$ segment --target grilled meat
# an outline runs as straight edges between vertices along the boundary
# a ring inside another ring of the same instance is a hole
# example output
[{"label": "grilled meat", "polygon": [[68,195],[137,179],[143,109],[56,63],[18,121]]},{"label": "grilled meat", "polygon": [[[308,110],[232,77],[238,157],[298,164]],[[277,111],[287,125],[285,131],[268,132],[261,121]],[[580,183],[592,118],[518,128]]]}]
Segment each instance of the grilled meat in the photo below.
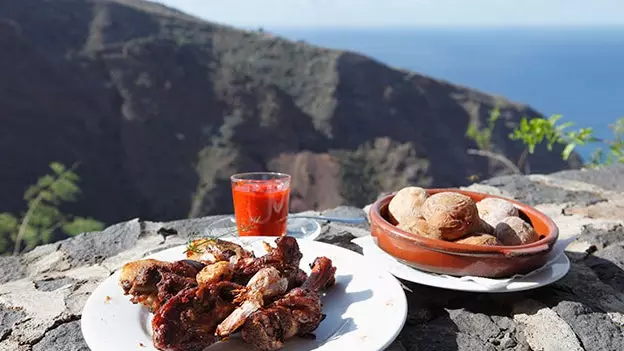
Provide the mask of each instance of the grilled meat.
[{"label": "grilled meat", "polygon": [[215,332],[217,325],[235,310],[236,306],[233,302],[237,291],[245,287],[228,281],[222,281],[216,283],[203,285],[182,291],[164,304],[156,313],[152,321],[153,343],[157,349],[165,351],[199,351],[216,342]]},{"label": "grilled meat", "polygon": [[156,311],[161,305],[180,291],[197,285],[196,280],[196,276],[204,266],[202,263],[189,260],[184,260],[173,262],[167,262],[151,259],[145,259],[128,263],[123,266],[120,275],[120,283],[125,295],[132,295],[131,300],[134,304],[139,303],[144,305],[152,312]]},{"label": "grilled meat", "polygon": [[335,283],[335,270],[330,259],[322,256],[314,260],[311,274],[301,287],[295,288],[269,306],[255,312],[248,317],[242,328],[242,337],[244,341],[252,345],[258,350],[269,351],[282,349],[285,341],[295,336],[309,336],[318,326],[325,317],[322,313],[320,295],[321,291]]}]

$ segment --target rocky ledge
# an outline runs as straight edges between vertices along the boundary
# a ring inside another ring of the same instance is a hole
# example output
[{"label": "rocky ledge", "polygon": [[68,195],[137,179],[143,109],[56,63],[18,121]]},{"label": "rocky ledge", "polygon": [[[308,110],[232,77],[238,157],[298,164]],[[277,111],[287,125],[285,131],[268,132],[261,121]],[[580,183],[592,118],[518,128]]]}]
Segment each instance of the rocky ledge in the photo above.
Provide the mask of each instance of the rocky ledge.
[{"label": "rocky ledge", "polygon": [[[537,207],[555,220],[563,236],[580,235],[565,251],[573,263],[570,272],[561,280],[549,286],[527,292],[504,294],[479,294],[450,291],[404,282],[409,305],[409,315],[404,329],[389,350],[406,350],[624,350],[624,166],[615,166],[598,170],[561,172],[549,175],[513,176],[499,177],[468,187],[473,190],[508,196]],[[0,350],[88,350],[80,331],[81,310],[90,293],[103,280],[129,260],[138,259],[160,250],[185,243],[188,234],[202,229],[218,217],[207,217],[166,223],[155,223],[135,219],[112,226],[101,232],[87,233],[58,243],[42,246],[19,257],[0,257]],[[353,226],[325,223],[320,240],[356,250],[360,248],[350,242],[353,238],[369,234],[367,226]],[[363,214],[359,208],[341,207],[327,212],[334,214]]]}]

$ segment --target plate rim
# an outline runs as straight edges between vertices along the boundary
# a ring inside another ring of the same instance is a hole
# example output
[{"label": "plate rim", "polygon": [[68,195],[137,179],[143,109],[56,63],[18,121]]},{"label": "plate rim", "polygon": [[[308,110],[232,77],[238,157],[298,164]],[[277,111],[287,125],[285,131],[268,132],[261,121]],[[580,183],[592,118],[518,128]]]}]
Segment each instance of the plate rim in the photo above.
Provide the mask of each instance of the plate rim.
[{"label": "plate rim", "polygon": [[[492,289],[488,289],[484,287],[481,290],[476,288],[472,289],[454,285],[449,279],[442,276],[435,276],[437,278],[449,281],[449,284],[442,284],[435,281],[433,283],[421,280],[416,281],[412,279],[406,278],[403,274],[399,273],[397,274],[395,269],[387,264],[383,264],[388,271],[397,278],[414,283],[442,289],[458,291],[482,293],[508,293],[531,290],[552,284],[561,279],[570,271],[571,263],[564,251],[556,259],[548,264],[550,266],[557,264],[564,264],[565,268],[558,274],[548,280],[539,282],[533,285],[523,286],[516,288],[509,289],[509,286],[513,284],[513,280],[500,287]],[[431,273],[409,266],[403,264],[399,262],[390,255],[382,251],[379,253],[369,253],[369,259],[378,255],[384,255],[391,259],[396,263],[424,274],[430,275]],[[361,246],[365,256],[367,251],[371,250],[370,248]],[[473,285],[480,286],[476,283],[472,282]]]},{"label": "plate rim", "polygon": [[[315,240],[296,239],[305,241],[305,245],[329,246],[333,250],[342,254],[355,256],[374,271],[366,270],[369,272],[374,272],[383,278],[385,282],[394,285],[394,289],[386,285],[386,290],[394,290],[396,294],[395,302],[397,306],[397,312],[402,311],[401,315],[396,320],[396,328],[393,328],[392,336],[389,332],[387,337],[376,339],[385,341],[377,343],[377,350],[384,350],[395,341],[403,329],[406,323],[409,308],[406,294],[398,278],[386,269],[373,265],[364,255],[340,246]],[[92,292],[83,306],[81,313],[81,333],[88,347],[92,348],[98,335],[95,326],[91,327],[88,325],[96,323],[92,322],[83,323],[83,319],[85,315],[84,311],[89,311],[91,306],[97,303],[94,297],[96,292],[117,280],[121,270],[121,266],[109,275],[106,279],[102,280]],[[157,252],[152,252],[148,255],[137,259],[156,258],[170,252],[178,250],[182,253],[186,245],[177,245],[177,246],[166,248]],[[235,239],[251,240],[250,246],[256,241],[265,240],[273,240],[277,237],[225,237],[219,238],[224,240]],[[91,318],[87,317],[87,321],[93,321],[97,320],[97,314]],[[126,303],[130,303],[128,299]]]}]

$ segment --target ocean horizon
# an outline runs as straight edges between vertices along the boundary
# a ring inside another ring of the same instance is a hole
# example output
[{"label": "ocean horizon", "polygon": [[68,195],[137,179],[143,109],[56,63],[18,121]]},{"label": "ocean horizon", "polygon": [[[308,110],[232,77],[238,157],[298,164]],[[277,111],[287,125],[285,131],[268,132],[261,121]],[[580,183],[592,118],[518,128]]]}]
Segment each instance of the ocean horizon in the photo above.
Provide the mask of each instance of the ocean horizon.
[{"label": "ocean horizon", "polygon": [[[344,28],[266,28],[271,33],[294,40],[302,40],[314,45],[357,52],[371,57],[392,67],[406,69],[428,76],[496,95],[500,95],[512,101],[529,105],[544,115],[563,114],[563,120],[574,122],[573,128],[592,127],[599,138],[608,138],[613,135],[608,126],[624,115],[624,26],[618,27],[514,27],[508,28],[478,27]],[[588,145],[577,150],[587,161],[597,146]]]}]

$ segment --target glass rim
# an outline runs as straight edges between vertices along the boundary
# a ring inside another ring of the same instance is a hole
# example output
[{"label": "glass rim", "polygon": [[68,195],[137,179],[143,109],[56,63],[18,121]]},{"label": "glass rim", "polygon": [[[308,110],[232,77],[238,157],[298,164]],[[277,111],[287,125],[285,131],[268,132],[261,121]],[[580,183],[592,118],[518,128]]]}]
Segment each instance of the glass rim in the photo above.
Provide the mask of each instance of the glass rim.
[{"label": "glass rim", "polygon": [[[276,172],[246,172],[244,173],[238,173],[230,176],[230,180],[233,181],[257,182],[263,182],[279,180],[285,181],[285,180],[289,181],[291,179],[291,175],[286,173]],[[275,178],[267,179],[254,179],[246,178],[255,175],[273,176]]]}]

